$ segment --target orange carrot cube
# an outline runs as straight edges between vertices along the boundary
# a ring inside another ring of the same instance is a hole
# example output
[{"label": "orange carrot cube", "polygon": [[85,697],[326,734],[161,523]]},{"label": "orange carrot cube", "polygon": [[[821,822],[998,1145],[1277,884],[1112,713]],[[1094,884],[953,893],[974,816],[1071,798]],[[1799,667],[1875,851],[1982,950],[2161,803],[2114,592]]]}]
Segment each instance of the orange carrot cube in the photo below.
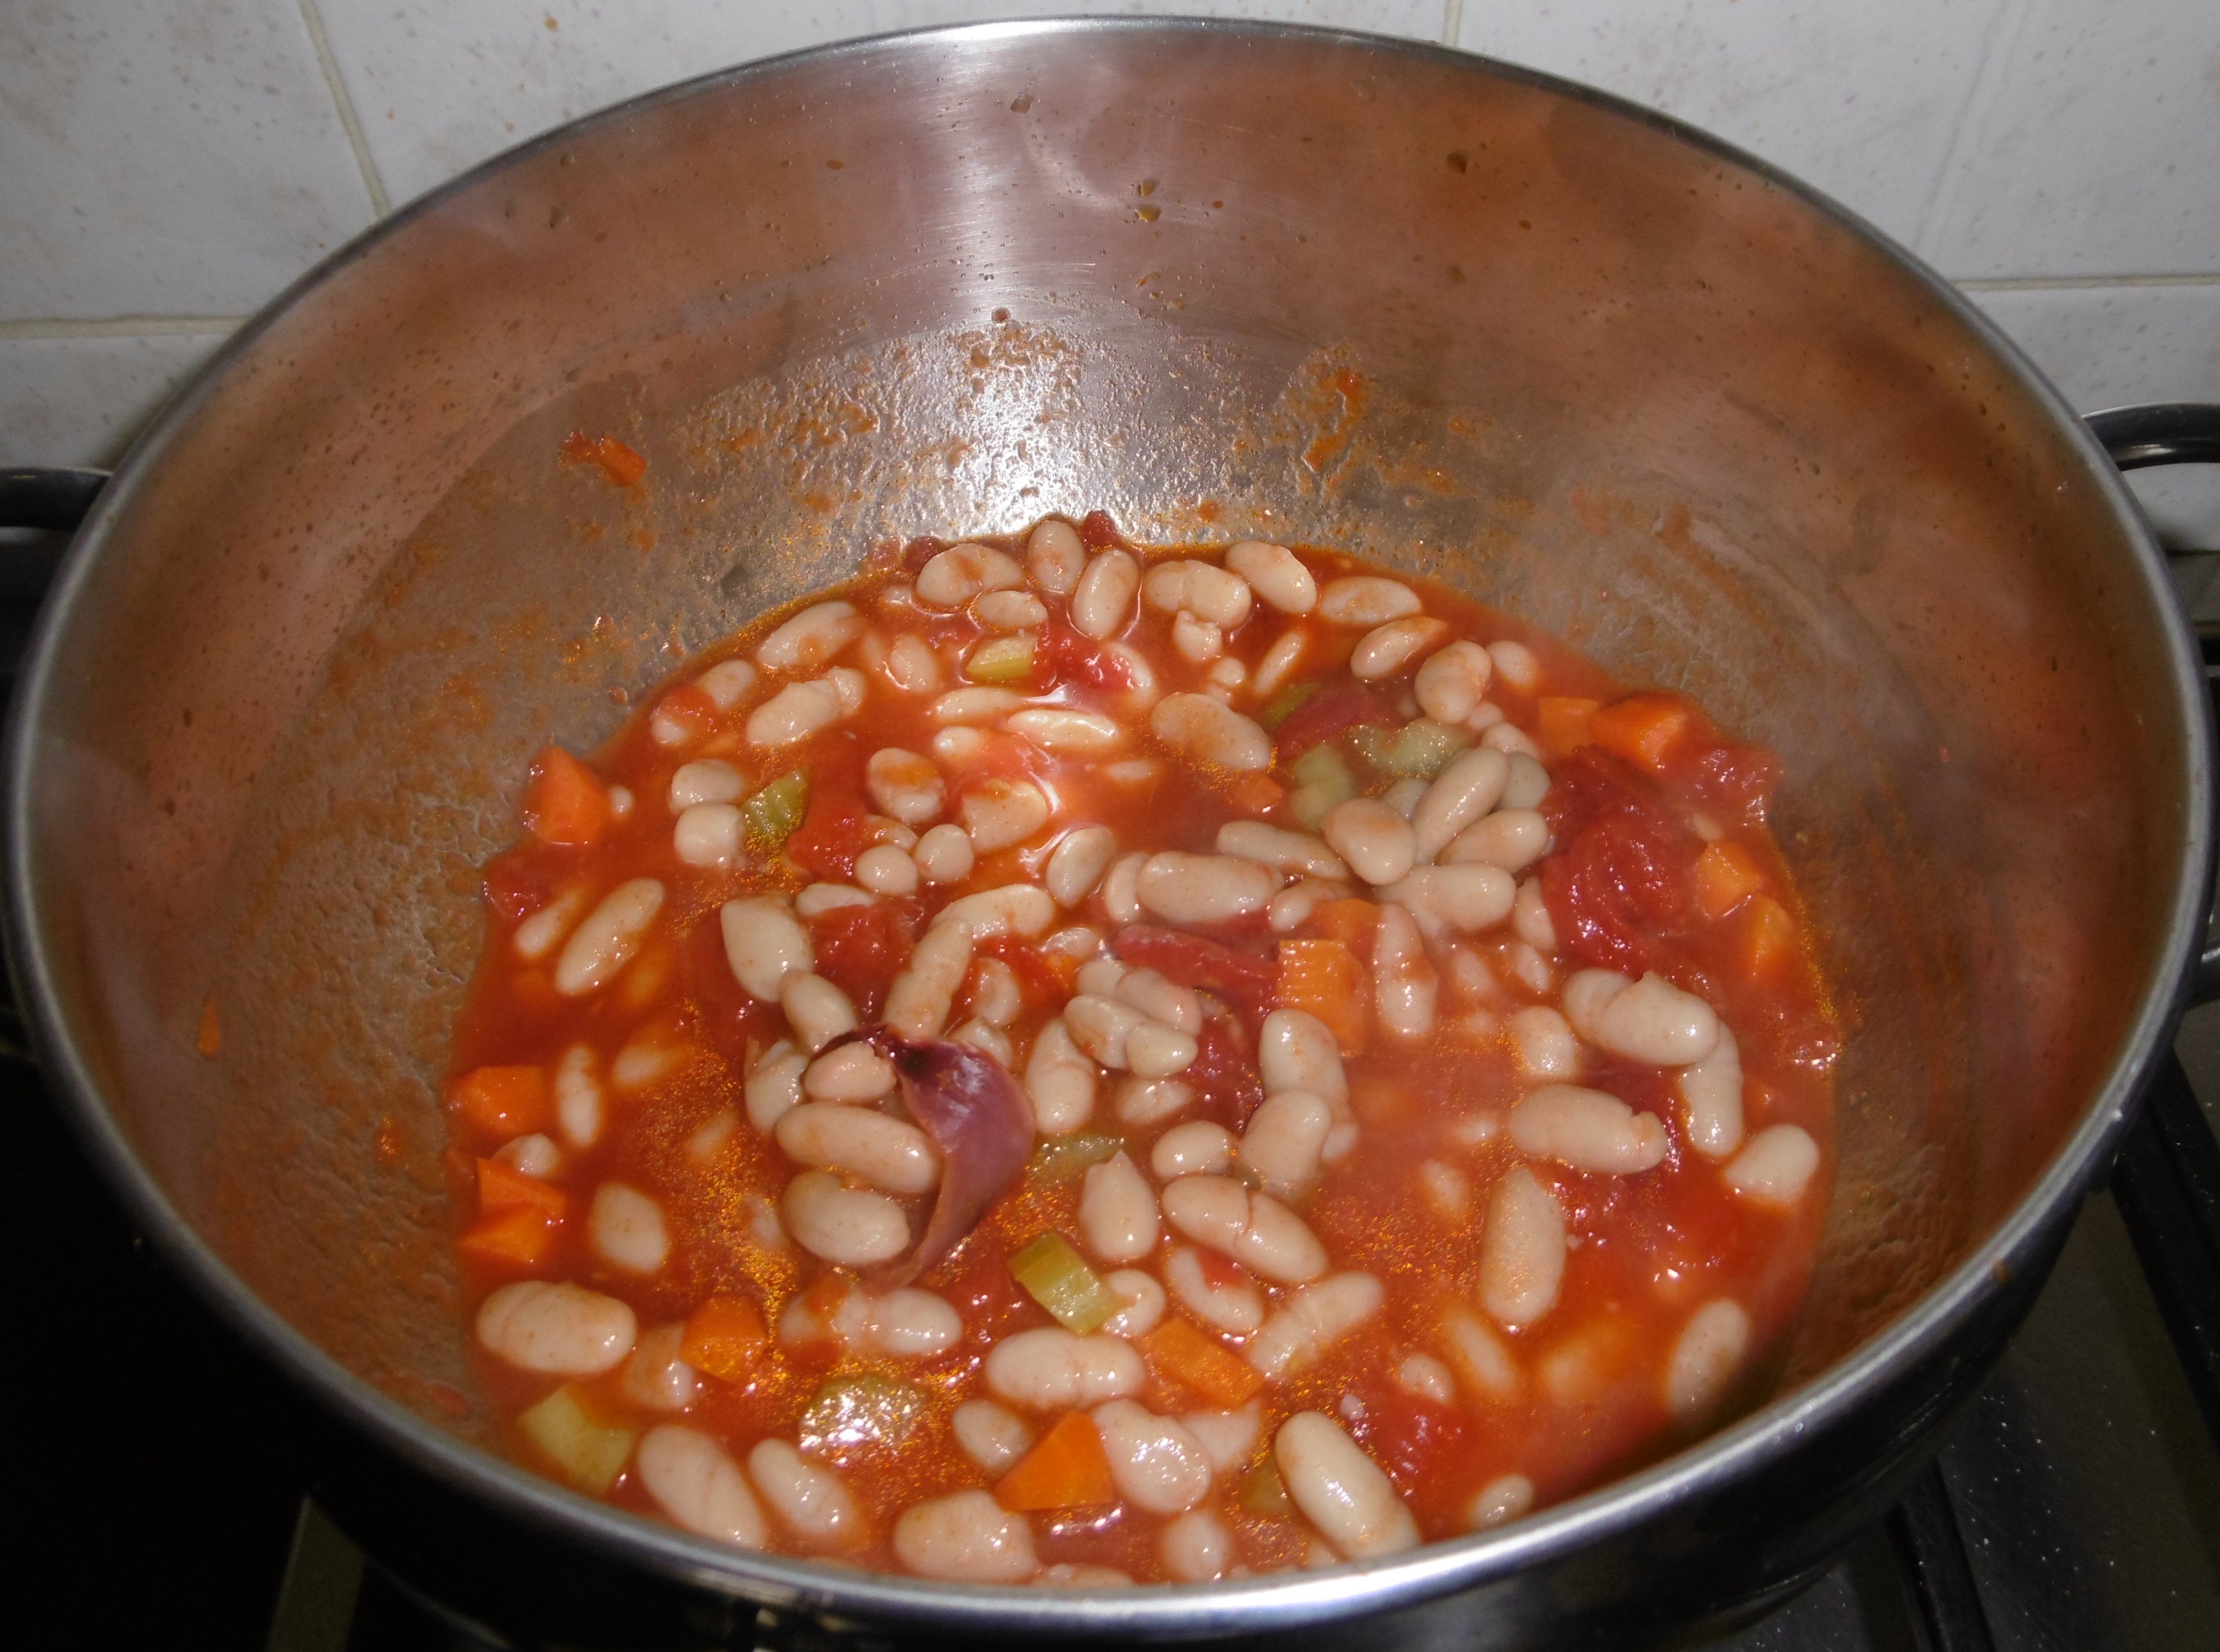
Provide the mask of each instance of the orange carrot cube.
[{"label": "orange carrot cube", "polygon": [[1255,1368],[1182,1318],[1168,1318],[1138,1341],[1151,1368],[1161,1375],[1175,1381],[1219,1406],[1230,1409],[1244,1405],[1264,1385],[1264,1378]]},{"label": "orange carrot cube", "polygon": [[517,1209],[534,1210],[548,1219],[559,1219],[568,1212],[568,1195],[564,1191],[537,1177],[526,1175],[496,1161],[481,1157],[475,1161],[478,1209],[482,1216],[490,1216]]},{"label": "orange carrot cube", "polygon": [[559,1239],[558,1225],[539,1210],[526,1205],[483,1216],[457,1239],[457,1250],[465,1259],[485,1266],[527,1271],[545,1266],[553,1256]]},{"label": "orange carrot cube", "polygon": [[523,801],[522,818],[527,830],[542,841],[560,846],[583,847],[600,840],[611,821],[612,809],[608,789],[593,770],[562,748],[552,745],[544,748],[534,760]]},{"label": "orange carrot cube", "polygon": [[1775,976],[1787,963],[1796,949],[1795,923],[1787,909],[1770,896],[1761,895],[1752,897],[1744,925],[1743,951],[1747,972],[1753,979]]},{"label": "orange carrot cube", "polygon": [[769,1342],[764,1318],[757,1304],[744,1296],[720,1295],[706,1299],[687,1318],[682,1342],[682,1356],[689,1364],[728,1382],[743,1382],[756,1368]]},{"label": "orange carrot cube", "polygon": [[1662,772],[1693,724],[1693,713],[1685,702],[1662,694],[1637,694],[1595,711],[1589,720],[1588,737],[1597,745],[1651,774]]},{"label": "orange carrot cube", "polygon": [[449,1108],[484,1135],[506,1139],[542,1130],[551,1119],[551,1095],[545,1071],[536,1066],[487,1066],[478,1068],[450,1082],[446,1097]]},{"label": "orange carrot cube", "polygon": [[1723,918],[1745,898],[1762,887],[1764,875],[1754,857],[1737,845],[1721,840],[1707,845],[1697,860],[1694,870],[1697,900],[1700,911],[1712,919]]},{"label": "orange carrot cube", "polygon": [[1593,699],[1545,695],[1537,701],[1537,716],[1541,745],[1552,757],[1562,757],[1591,739],[1591,722],[1600,704]]},{"label": "orange carrot cube", "polygon": [[1072,1411],[1063,1417],[1005,1475],[995,1487],[995,1498],[1007,1510],[1025,1512],[1097,1506],[1117,1501],[1117,1491],[1098,1430],[1084,1413]]},{"label": "orange carrot cube", "polygon": [[1339,938],[1283,938],[1278,944],[1279,982],[1276,998],[1281,1007],[1302,1011],[1317,1018],[1332,1031],[1344,1057],[1363,1054],[1369,1044],[1370,994],[1365,966]]}]

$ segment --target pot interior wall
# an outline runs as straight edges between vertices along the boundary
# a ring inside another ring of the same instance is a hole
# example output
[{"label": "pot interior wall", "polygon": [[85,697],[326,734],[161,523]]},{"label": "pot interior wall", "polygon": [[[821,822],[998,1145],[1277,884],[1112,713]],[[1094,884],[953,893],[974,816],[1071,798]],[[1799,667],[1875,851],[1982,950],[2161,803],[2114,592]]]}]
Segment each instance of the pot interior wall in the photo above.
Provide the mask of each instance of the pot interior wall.
[{"label": "pot interior wall", "polygon": [[[2081,1117],[2151,984],[2179,869],[2188,731],[2169,693],[2154,598],[2102,491],[2044,408],[1961,317],[1877,248],[1775,181],[1624,113],[1445,56],[1296,34],[1008,28],[769,65],[624,112],[503,161],[345,259],[227,359],[144,452],[59,624],[28,852],[59,1014],[169,1200],[265,1301],[351,1368],[439,1425],[476,1437],[487,1424],[462,1357],[435,1107],[447,1028],[480,943],[476,867],[512,836],[523,764],[543,740],[591,747],[688,651],[909,533],[995,531],[1104,506],[1138,539],[1313,540],[1440,577],[1570,639],[1630,682],[1682,688],[1787,763],[1775,821],[1820,924],[1845,1025],[1838,1189],[1793,1372],[1823,1367],[1899,1312],[2013,1205]],[[571,428],[618,434],[652,459],[642,486],[621,492],[555,458]],[[193,1054],[212,997],[221,1053]]]}]

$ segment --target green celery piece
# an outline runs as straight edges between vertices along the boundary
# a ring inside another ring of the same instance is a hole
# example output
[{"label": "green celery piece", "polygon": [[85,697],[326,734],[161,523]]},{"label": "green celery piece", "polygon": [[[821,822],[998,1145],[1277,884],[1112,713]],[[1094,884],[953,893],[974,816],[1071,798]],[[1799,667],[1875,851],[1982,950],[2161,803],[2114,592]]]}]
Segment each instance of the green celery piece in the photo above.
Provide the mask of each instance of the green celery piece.
[{"label": "green celery piece", "polygon": [[1387,771],[1387,755],[1391,738],[1388,731],[1375,724],[1363,724],[1350,729],[1342,738],[1355,754],[1376,770]]},{"label": "green celery piece", "polygon": [[1048,1180],[1061,1180],[1081,1173],[1088,1166],[1109,1160],[1125,1145],[1119,1137],[1087,1132],[1046,1140],[1035,1152],[1032,1170]]},{"label": "green celery piece", "polygon": [[977,646],[965,662],[964,675],[975,682],[995,683],[1021,682],[1030,677],[1034,666],[1035,640],[1028,633],[994,639]]},{"label": "green celery piece", "polygon": [[1272,1518],[1283,1518],[1294,1512],[1294,1506],[1275,1462],[1268,1457],[1243,1478],[1238,1494],[1239,1506],[1250,1513]]},{"label": "green celery piece", "polygon": [[1082,1336],[1095,1330],[1123,1307],[1119,1300],[1111,1292],[1063,1234],[1051,1231],[1039,1236],[1008,1256],[1009,1270],[1029,1294],[1065,1328]]},{"label": "green celery piece", "polygon": [[1289,799],[1291,810],[1306,827],[1315,829],[1329,810],[1356,795],[1356,783],[1345,757],[1332,745],[1320,745],[1304,752],[1291,766],[1289,775],[1295,782]]},{"label": "green celery piece", "polygon": [[520,1415],[519,1429],[555,1462],[577,1487],[597,1495],[605,1493],[630,1457],[636,1437],[634,1431],[600,1423],[589,1414],[571,1386],[565,1384]]},{"label": "green celery piece", "polygon": [[1315,682],[1291,685],[1281,689],[1258,716],[1257,720],[1268,732],[1275,731],[1294,713],[1319,692],[1322,685]]},{"label": "green celery piece", "polygon": [[758,853],[768,855],[779,849],[806,817],[809,801],[809,772],[806,768],[793,770],[774,781],[749,798],[744,807],[747,838]]},{"label": "green celery piece", "polygon": [[930,1402],[923,1390],[880,1372],[863,1371],[832,1376],[818,1387],[799,1420],[799,1441],[805,1450],[832,1445],[851,1445],[874,1442],[894,1446],[907,1439],[924,1419]]},{"label": "green celery piece", "polygon": [[1429,719],[1419,719],[1406,726],[1388,742],[1378,764],[1384,771],[1400,776],[1433,777],[1470,743],[1464,732]]}]

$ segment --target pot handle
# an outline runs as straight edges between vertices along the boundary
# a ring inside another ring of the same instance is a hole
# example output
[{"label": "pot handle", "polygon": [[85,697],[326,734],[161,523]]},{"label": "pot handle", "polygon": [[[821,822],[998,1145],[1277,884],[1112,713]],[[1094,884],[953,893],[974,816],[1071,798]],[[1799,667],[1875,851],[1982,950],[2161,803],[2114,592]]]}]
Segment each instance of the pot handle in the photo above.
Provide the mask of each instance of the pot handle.
[{"label": "pot handle", "polygon": [[[2124,406],[2091,414],[2084,421],[2121,471],[2180,464],[2220,464],[2220,404],[2172,402]],[[2190,1001],[2201,1005],[2220,998],[2220,934],[2209,931],[2191,982]],[[2208,688],[2212,684],[2214,660],[2207,652]]]}]

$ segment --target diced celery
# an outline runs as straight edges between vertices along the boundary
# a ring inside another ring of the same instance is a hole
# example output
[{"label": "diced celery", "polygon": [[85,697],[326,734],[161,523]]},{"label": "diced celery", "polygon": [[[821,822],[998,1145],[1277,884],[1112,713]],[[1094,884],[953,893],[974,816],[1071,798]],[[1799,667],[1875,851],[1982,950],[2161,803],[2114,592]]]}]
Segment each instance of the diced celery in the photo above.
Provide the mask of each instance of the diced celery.
[{"label": "diced celery", "polygon": [[517,1421],[522,1433],[557,1463],[567,1478],[580,1489],[596,1494],[604,1493],[630,1458],[636,1437],[634,1431],[599,1422],[589,1413],[572,1387],[565,1384],[521,1414]]},{"label": "diced celery", "polygon": [[1295,711],[1316,695],[1323,685],[1313,682],[1290,685],[1281,689],[1259,714],[1257,720],[1267,732],[1275,731]]},{"label": "diced celery", "polygon": [[760,854],[767,855],[776,851],[806,818],[809,800],[809,771],[801,768],[778,777],[747,800],[743,808],[749,845]]},{"label": "diced celery", "polygon": [[1049,1180],[1060,1180],[1076,1175],[1093,1164],[1107,1161],[1124,1146],[1119,1137],[1088,1132],[1070,1135],[1047,1140],[1034,1152],[1032,1172]]},{"label": "diced celery", "polygon": [[1268,1457],[1245,1475],[1240,1485],[1238,1499],[1242,1509],[1253,1514],[1277,1518],[1294,1513],[1294,1506],[1274,1461]]},{"label": "diced celery", "polygon": [[1289,799],[1291,810],[1305,826],[1314,829],[1331,809],[1356,795],[1356,784],[1345,757],[1331,745],[1318,745],[1306,751],[1292,764],[1289,773],[1295,783]]},{"label": "diced celery", "polygon": [[799,1438],[803,1449],[871,1443],[896,1445],[907,1438],[924,1419],[928,1404],[927,1395],[919,1387],[880,1373],[865,1371],[833,1376],[819,1387],[799,1420]]},{"label": "diced celery", "polygon": [[1028,1243],[1008,1257],[1009,1270],[1028,1293],[1066,1329],[1082,1335],[1093,1331],[1121,1309],[1122,1305],[1063,1233],[1051,1231]]},{"label": "diced celery", "polygon": [[1343,738],[1350,751],[1375,770],[1385,770],[1388,749],[1392,737],[1388,730],[1374,724],[1363,724],[1349,730]]},{"label": "diced celery", "polygon": [[964,676],[975,682],[994,683],[1021,682],[1032,676],[1034,664],[1035,639],[1029,633],[992,639],[976,648],[964,663]]},{"label": "diced celery", "polygon": [[1434,777],[1457,754],[1471,744],[1464,732],[1423,717],[1408,724],[1389,739],[1376,763],[1384,771],[1400,776]]}]

